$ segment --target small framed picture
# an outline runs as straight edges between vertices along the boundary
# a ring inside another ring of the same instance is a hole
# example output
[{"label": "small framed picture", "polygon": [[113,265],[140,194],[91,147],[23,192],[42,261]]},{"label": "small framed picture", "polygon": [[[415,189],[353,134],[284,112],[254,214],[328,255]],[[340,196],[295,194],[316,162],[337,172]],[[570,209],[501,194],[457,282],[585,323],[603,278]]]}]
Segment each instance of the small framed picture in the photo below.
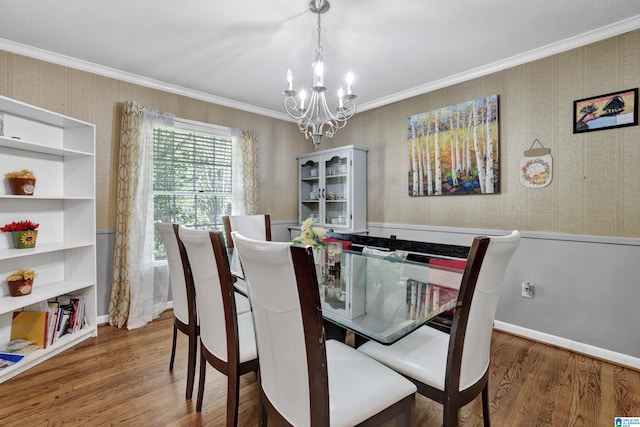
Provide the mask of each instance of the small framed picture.
[{"label": "small framed picture", "polygon": [[638,113],[637,109],[638,95],[638,89],[636,88],[587,98],[574,101],[573,107],[574,115],[573,134],[578,133],[609,129],[630,126],[638,125]]}]

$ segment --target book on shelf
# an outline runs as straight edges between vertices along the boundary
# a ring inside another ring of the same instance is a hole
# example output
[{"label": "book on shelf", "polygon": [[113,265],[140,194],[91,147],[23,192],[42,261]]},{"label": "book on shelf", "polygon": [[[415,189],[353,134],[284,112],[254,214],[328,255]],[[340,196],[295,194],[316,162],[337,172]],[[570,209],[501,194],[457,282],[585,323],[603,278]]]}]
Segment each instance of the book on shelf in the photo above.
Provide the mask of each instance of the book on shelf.
[{"label": "book on shelf", "polygon": [[55,301],[48,301],[48,320],[47,341],[48,345],[53,344],[54,340],[54,335],[56,328],[58,319],[59,303]]},{"label": "book on shelf", "polygon": [[408,319],[413,320],[415,317],[417,298],[417,282],[411,279],[407,279],[407,284],[409,296],[409,310]]},{"label": "book on shelf", "polygon": [[58,321],[54,335],[54,342],[67,333],[70,314],[71,313],[60,307],[58,317]]},{"label": "book on shelf", "polygon": [[428,306],[429,302],[429,287],[427,283],[411,279],[406,279],[407,297],[407,319],[412,320],[416,320],[427,315],[429,308]]},{"label": "book on shelf", "polygon": [[49,301],[49,312],[54,319],[51,319],[52,331],[50,331],[48,338],[51,345],[61,337],[67,334],[76,332],[85,326],[85,302],[86,298],[82,295],[63,295],[54,298]]},{"label": "book on shelf", "polygon": [[23,357],[24,359],[24,355],[19,354],[9,353],[0,352],[0,370],[13,365],[19,362]]},{"label": "book on shelf", "polygon": [[40,348],[46,348],[48,344],[47,341],[47,333],[49,312],[19,311],[13,313],[13,316],[11,330],[11,340],[24,339],[32,342]]}]

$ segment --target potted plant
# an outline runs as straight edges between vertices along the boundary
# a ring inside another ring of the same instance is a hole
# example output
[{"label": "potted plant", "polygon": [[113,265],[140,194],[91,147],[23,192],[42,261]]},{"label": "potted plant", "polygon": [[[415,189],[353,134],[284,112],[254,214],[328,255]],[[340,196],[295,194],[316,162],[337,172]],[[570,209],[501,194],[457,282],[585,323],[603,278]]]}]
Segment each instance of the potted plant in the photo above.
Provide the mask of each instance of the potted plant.
[{"label": "potted plant", "polygon": [[9,172],[4,175],[9,181],[11,185],[12,189],[14,195],[23,195],[32,196],[35,190],[36,179],[35,175],[32,171],[27,169],[22,169],[24,170]]},{"label": "potted plant", "polygon": [[15,222],[15,221],[0,228],[0,231],[5,232],[11,232],[13,237],[14,247],[17,249],[34,248],[37,240],[37,229],[39,224],[28,220]]},{"label": "potted plant", "polygon": [[22,296],[27,295],[31,293],[34,279],[36,275],[34,271],[26,269],[21,269],[9,275],[6,279],[9,285],[10,293],[11,296]]}]

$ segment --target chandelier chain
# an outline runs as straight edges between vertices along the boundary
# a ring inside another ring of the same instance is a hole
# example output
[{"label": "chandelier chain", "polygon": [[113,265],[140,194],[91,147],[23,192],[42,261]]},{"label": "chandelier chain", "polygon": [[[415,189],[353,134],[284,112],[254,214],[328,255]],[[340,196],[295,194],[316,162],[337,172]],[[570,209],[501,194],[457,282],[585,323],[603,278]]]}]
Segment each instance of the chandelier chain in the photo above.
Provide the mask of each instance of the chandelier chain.
[{"label": "chandelier chain", "polygon": [[318,26],[317,31],[317,37],[316,58],[316,62],[318,59],[322,59],[323,48],[321,44],[321,15],[319,12],[317,15],[317,22]]}]

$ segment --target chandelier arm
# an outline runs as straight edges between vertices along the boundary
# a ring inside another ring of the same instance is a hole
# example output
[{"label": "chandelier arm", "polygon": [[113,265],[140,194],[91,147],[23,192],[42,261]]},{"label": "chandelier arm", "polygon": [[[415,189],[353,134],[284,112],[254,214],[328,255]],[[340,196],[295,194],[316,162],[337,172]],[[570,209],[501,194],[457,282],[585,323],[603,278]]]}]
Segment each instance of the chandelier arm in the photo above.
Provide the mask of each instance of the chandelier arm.
[{"label": "chandelier arm", "polygon": [[284,99],[283,103],[285,111],[292,119],[298,120],[305,116],[307,109],[303,109],[299,108],[299,104],[297,100],[292,96],[288,96]]},{"label": "chandelier arm", "polygon": [[340,127],[340,119],[334,115],[329,108],[326,101],[326,97],[321,93],[320,99],[321,105],[324,112],[324,117],[326,117],[319,126],[319,130],[322,135],[325,125],[329,127],[326,132],[327,136],[331,138]]}]

